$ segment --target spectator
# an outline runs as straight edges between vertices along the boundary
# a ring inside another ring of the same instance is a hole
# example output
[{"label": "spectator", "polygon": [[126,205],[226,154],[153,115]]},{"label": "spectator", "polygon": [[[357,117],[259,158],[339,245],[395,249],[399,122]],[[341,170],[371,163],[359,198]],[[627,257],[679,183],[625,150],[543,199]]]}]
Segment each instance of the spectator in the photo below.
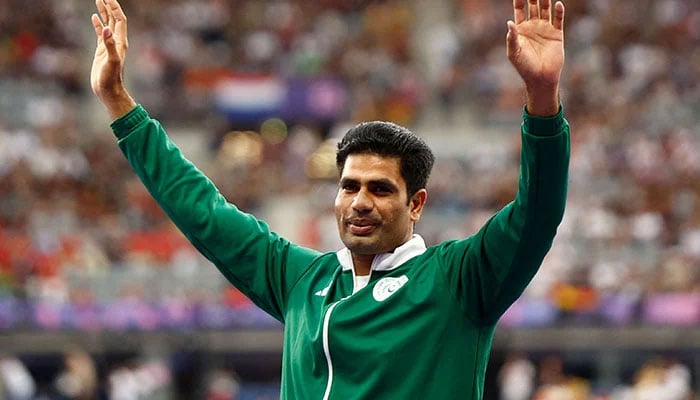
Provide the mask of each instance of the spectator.
[{"label": "spectator", "polygon": [[90,355],[80,350],[74,350],[64,354],[64,369],[58,376],[55,381],[56,390],[60,395],[62,399],[69,400],[98,400],[98,383],[97,372],[93,361]]},{"label": "spectator", "polygon": [[30,400],[34,398],[36,391],[36,385],[34,379],[20,359],[15,357],[6,355],[0,357],[0,398],[11,400]]}]

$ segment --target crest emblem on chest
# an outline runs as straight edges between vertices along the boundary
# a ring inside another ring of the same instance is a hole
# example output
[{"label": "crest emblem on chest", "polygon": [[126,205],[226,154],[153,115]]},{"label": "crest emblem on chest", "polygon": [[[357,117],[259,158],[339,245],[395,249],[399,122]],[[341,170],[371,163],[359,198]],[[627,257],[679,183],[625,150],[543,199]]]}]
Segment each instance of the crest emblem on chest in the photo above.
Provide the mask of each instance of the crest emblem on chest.
[{"label": "crest emblem on chest", "polygon": [[386,277],[379,280],[375,285],[373,289],[373,296],[376,301],[381,302],[385,300],[392,295],[397,291],[408,281],[408,276],[403,275],[399,277]]}]

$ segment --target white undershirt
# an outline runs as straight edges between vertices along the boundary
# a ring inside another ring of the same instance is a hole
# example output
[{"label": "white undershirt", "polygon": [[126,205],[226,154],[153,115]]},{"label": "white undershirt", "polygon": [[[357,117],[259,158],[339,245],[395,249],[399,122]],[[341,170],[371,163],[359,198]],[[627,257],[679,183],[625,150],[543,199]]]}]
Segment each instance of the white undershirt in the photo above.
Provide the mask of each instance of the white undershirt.
[{"label": "white undershirt", "polygon": [[353,294],[368,285],[370,278],[370,274],[362,276],[355,275],[354,278],[354,283]]}]

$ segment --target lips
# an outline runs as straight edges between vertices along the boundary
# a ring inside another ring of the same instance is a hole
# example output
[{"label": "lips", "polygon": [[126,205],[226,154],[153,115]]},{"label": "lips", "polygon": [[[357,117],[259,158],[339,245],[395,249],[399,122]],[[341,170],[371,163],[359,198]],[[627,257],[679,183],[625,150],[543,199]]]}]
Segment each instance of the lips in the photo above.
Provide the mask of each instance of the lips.
[{"label": "lips", "polygon": [[352,234],[360,236],[365,236],[371,234],[379,224],[377,221],[371,219],[363,218],[352,218],[347,220],[348,229]]}]

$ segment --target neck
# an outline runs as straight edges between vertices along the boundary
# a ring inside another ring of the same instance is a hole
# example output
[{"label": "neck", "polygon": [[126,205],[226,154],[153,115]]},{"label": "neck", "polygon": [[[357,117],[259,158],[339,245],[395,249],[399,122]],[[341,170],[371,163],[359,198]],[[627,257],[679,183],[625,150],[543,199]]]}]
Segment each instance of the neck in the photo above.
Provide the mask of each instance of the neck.
[{"label": "neck", "polygon": [[355,275],[362,276],[369,275],[371,270],[371,266],[374,259],[375,255],[364,255],[352,254],[353,263]]}]

